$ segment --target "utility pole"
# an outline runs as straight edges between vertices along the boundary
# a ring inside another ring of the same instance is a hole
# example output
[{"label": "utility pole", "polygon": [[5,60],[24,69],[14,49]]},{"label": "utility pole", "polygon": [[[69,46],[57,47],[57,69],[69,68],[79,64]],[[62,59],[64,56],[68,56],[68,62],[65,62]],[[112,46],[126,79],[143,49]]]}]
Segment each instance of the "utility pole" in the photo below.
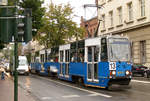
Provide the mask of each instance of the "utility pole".
[{"label": "utility pole", "polygon": [[17,28],[18,22],[17,17],[18,13],[17,15],[18,10],[17,12],[17,6],[15,9],[15,18],[16,16],[15,20],[15,24],[14,37],[14,44],[15,42],[14,49],[15,63],[14,77],[14,101],[18,101],[18,74],[17,70],[18,66],[18,33],[17,35],[18,31]]}]

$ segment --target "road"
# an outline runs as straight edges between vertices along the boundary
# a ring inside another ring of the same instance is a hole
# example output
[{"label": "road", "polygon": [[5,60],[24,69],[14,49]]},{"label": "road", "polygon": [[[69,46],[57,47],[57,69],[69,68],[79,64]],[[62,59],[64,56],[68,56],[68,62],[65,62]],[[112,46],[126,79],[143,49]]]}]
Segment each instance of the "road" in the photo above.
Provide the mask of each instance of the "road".
[{"label": "road", "polygon": [[150,97],[150,80],[144,79],[146,80],[140,79],[142,80],[138,80],[134,79],[130,84],[131,88],[127,89],[114,89],[110,91],[104,89],[88,87],[80,86],[76,84],[69,82],[64,81],[56,79],[53,79],[49,77],[45,77],[34,75],[30,74],[32,75],[26,76],[19,76],[19,86],[28,92],[28,94],[29,94],[34,97],[36,101],[149,101]]}]

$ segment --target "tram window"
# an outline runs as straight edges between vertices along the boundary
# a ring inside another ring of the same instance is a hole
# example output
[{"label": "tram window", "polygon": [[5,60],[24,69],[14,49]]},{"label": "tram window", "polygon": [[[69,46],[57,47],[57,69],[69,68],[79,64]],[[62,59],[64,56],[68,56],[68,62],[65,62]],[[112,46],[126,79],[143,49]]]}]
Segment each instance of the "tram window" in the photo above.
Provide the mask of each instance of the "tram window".
[{"label": "tram window", "polygon": [[40,57],[42,64],[44,61],[44,54],[41,54]]},{"label": "tram window", "polygon": [[78,49],[77,56],[77,61],[80,62],[84,62],[84,50],[85,49],[82,48]]},{"label": "tram window", "polygon": [[40,56],[40,62],[42,62],[42,53]]},{"label": "tram window", "polygon": [[69,64],[65,64],[65,68],[66,66],[65,70],[65,74],[68,75],[69,73]]},{"label": "tram window", "polygon": [[88,62],[92,62],[92,47],[88,47]]},{"label": "tram window", "polygon": [[72,54],[71,62],[72,61],[73,62],[77,62],[77,53],[76,52]]},{"label": "tram window", "polygon": [[69,62],[70,58],[69,50],[65,50],[65,62]]},{"label": "tram window", "polygon": [[94,64],[94,79],[98,79],[98,64],[96,64],[98,63]]},{"label": "tram window", "polygon": [[37,57],[33,56],[32,61],[35,62],[35,58]]},{"label": "tram window", "polygon": [[84,40],[79,40],[81,41],[78,41],[71,43],[70,58],[71,62],[84,62],[84,48],[85,44],[84,46]]},{"label": "tram window", "polygon": [[47,62],[47,60],[48,54],[46,50],[45,55],[45,62]]},{"label": "tram window", "polygon": [[48,55],[48,61],[50,61],[50,52]]},{"label": "tram window", "polygon": [[102,38],[101,41],[101,61],[107,61],[108,60],[107,49],[107,43],[106,38]]},{"label": "tram window", "polygon": [[91,79],[92,78],[91,73],[92,75],[92,64],[88,64],[88,79]]},{"label": "tram window", "polygon": [[63,64],[60,64],[60,74],[63,74]]},{"label": "tram window", "polygon": [[99,48],[100,47],[96,46],[94,48],[94,62],[98,62],[99,52]]},{"label": "tram window", "polygon": [[42,54],[42,62],[44,62],[44,54]]},{"label": "tram window", "polygon": [[63,62],[63,58],[64,56],[63,51],[60,51],[60,62]]}]

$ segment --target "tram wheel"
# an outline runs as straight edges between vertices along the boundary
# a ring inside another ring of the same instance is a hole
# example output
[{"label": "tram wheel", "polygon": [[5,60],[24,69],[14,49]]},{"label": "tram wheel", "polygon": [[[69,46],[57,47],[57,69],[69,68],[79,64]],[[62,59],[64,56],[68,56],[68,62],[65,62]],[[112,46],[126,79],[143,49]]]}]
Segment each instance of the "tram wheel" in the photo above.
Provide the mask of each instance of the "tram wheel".
[{"label": "tram wheel", "polygon": [[81,77],[79,77],[77,82],[79,86],[80,85],[83,86],[84,84],[83,78]]}]

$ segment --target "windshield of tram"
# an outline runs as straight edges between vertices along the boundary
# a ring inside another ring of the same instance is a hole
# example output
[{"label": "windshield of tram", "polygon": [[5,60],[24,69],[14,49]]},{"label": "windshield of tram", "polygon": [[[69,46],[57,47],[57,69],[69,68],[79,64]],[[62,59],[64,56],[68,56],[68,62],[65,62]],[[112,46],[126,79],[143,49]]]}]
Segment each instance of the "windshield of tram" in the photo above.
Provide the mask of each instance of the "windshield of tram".
[{"label": "windshield of tram", "polygon": [[130,45],[128,39],[124,38],[109,38],[108,41],[109,45],[110,61],[130,61]]}]

